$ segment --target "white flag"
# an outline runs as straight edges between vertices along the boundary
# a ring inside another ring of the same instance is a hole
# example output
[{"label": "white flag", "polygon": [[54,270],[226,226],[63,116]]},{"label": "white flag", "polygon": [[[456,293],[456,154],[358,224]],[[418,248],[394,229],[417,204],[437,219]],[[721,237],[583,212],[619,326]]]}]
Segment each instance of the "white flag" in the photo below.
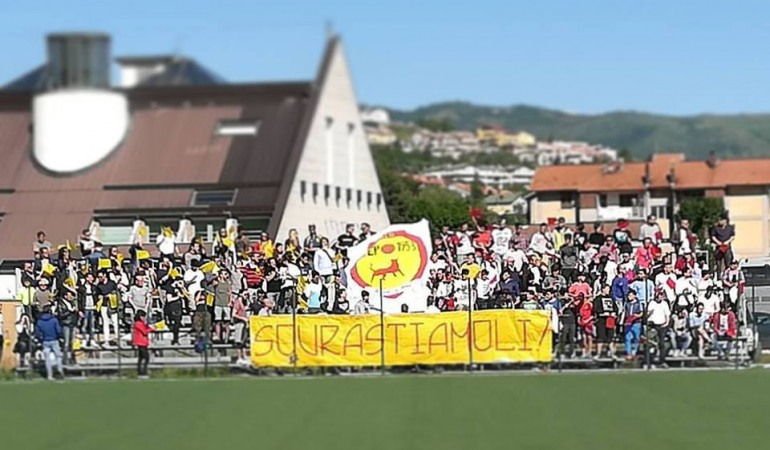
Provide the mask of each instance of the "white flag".
[{"label": "white flag", "polygon": [[393,225],[371,236],[361,243],[348,249],[347,253],[350,261],[346,268],[348,294],[353,303],[361,298],[361,292],[365,290],[370,293],[370,304],[379,309],[381,297],[385,313],[400,313],[403,305],[407,305],[409,312],[425,311],[429,290],[426,285],[429,275],[427,268],[432,249],[428,220],[423,220],[417,223]]}]

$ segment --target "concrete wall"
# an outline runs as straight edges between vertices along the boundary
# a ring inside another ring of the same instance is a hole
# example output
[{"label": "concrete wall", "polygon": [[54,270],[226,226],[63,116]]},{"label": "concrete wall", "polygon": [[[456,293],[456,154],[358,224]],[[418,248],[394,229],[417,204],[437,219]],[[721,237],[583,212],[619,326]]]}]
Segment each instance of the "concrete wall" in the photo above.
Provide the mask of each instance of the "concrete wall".
[{"label": "concrete wall", "polygon": [[[277,239],[284,240],[290,228],[298,228],[301,236],[305,236],[308,224],[316,224],[319,234],[334,238],[344,231],[345,224],[368,222],[374,230],[380,230],[390,224],[383,198],[377,205],[377,198],[381,191],[373,160],[362,125],[357,100],[342,46],[337,42],[328,70],[315,115],[292,188],[284,215],[281,219]],[[347,189],[352,189],[352,201],[347,203]],[[318,195],[313,199],[313,184],[317,185]],[[342,198],[337,202],[336,191],[339,186]],[[325,186],[329,186],[329,199],[325,198]],[[301,191],[303,181],[306,188],[304,198]],[[357,202],[359,190],[361,194],[361,203]]]},{"label": "concrete wall", "polygon": [[530,206],[531,210],[531,223],[536,224],[547,222],[548,218],[551,217],[555,218],[564,217],[567,223],[575,223],[575,208],[562,208],[562,204],[560,200],[553,200],[536,197],[532,199]]},{"label": "concrete wall", "polygon": [[770,225],[768,215],[768,194],[754,192],[743,194],[737,193],[728,195],[724,197],[725,208],[729,211],[731,222],[735,225],[736,237],[733,247],[735,253],[739,258],[747,257],[764,256],[768,254],[768,249]]}]

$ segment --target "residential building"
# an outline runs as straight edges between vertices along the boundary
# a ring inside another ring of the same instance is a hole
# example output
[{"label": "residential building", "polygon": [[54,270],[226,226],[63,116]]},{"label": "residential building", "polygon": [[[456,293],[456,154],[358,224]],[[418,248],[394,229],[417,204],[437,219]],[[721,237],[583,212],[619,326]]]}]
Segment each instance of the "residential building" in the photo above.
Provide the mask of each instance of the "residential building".
[{"label": "residential building", "polygon": [[612,149],[597,145],[593,145],[583,142],[557,141],[551,142],[539,142],[533,147],[518,147],[514,149],[514,153],[522,163],[533,164],[539,166],[544,166],[558,164],[587,164],[601,162],[613,161],[617,160],[617,151]]},{"label": "residential building", "polygon": [[103,236],[111,236],[109,244],[129,244],[134,219],[141,216],[155,234],[163,223],[176,223],[189,217],[198,233],[208,237],[235,216],[246,231],[266,230],[282,241],[292,227],[304,235],[310,222],[317,225],[319,233],[332,237],[341,233],[347,223],[369,222],[375,230],[385,228],[389,222],[374,164],[367,141],[341,41],[336,37],[329,38],[316,78],[301,82],[227,84],[197,64],[155,57],[121,58],[122,74],[128,77],[117,90],[110,86],[109,36],[92,34],[62,34],[49,36],[49,62],[0,89],[0,259],[5,267],[30,258],[35,231],[44,229],[54,244],[76,241],[81,230],[98,224]]},{"label": "residential building", "polygon": [[374,125],[386,126],[390,125],[390,118],[389,114],[387,110],[383,108],[365,108],[361,110],[361,119],[365,125],[373,124]]},{"label": "residential building", "polygon": [[534,146],[537,142],[535,136],[524,131],[512,132],[508,132],[504,127],[494,124],[492,125],[487,125],[477,128],[476,133],[476,137],[480,142],[490,144],[499,148],[514,147],[521,147],[519,148]]},{"label": "residential building", "polygon": [[665,237],[672,229],[674,215],[683,199],[690,197],[707,197],[722,198],[737,233],[733,251],[741,258],[770,254],[770,158],[719,160],[713,157],[706,161],[686,161],[683,154],[656,154],[647,162],[597,164],[541,167],[537,169],[530,188],[534,195],[530,203],[530,219],[532,223],[546,222],[548,218],[563,217],[569,222],[614,222],[619,219],[627,219],[637,226],[649,213],[657,216]]},{"label": "residential building", "polygon": [[488,210],[489,210],[499,215],[526,215],[528,210],[528,204],[527,199],[523,195],[504,190],[494,194],[485,197],[484,202]]},{"label": "residential building", "polygon": [[530,168],[522,166],[505,167],[501,166],[482,166],[461,165],[457,166],[452,166],[430,170],[422,174],[428,177],[432,177],[444,179],[447,183],[457,182],[470,183],[476,180],[487,186],[491,186],[501,189],[507,186],[523,186],[525,187],[529,185],[535,172]]},{"label": "residential building", "polygon": [[365,123],[364,125],[364,129],[369,145],[375,145],[386,146],[394,144],[398,141],[396,134],[388,126],[379,124]]}]

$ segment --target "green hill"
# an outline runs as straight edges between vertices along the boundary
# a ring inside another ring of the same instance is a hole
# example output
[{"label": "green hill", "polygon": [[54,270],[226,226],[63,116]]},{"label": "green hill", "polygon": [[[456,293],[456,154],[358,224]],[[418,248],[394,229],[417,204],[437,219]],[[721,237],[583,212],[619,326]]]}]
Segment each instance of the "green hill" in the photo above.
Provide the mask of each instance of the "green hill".
[{"label": "green hill", "polygon": [[415,122],[421,119],[449,119],[457,129],[473,129],[480,125],[492,123],[499,124],[510,130],[524,130],[536,135],[538,139],[578,140],[628,150],[636,157],[645,157],[654,152],[674,151],[685,152],[690,158],[705,158],[712,150],[722,157],[735,156],[770,156],[770,114],[720,115],[705,115],[678,117],[623,111],[592,115],[571,113],[524,105],[505,107],[480,106],[465,102],[447,102],[421,107],[411,111],[390,110],[391,116],[394,121]]}]

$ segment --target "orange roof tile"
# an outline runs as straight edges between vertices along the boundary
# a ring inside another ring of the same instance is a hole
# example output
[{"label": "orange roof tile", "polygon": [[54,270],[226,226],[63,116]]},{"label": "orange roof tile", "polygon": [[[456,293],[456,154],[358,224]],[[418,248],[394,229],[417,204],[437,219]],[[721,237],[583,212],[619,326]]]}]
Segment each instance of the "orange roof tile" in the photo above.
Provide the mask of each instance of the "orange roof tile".
[{"label": "orange roof tile", "polygon": [[606,173],[603,165],[550,166],[538,168],[530,186],[531,191],[580,191],[585,192],[608,191],[637,191],[645,189],[642,179],[649,169],[650,183],[651,188],[663,188],[668,187],[667,175],[674,169],[675,189],[717,189],[729,186],[755,186],[770,185],[770,158],[756,159],[736,159],[719,161],[713,168],[704,161],[685,161],[682,154],[660,154],[654,155],[650,163],[626,163],[615,173]]}]

